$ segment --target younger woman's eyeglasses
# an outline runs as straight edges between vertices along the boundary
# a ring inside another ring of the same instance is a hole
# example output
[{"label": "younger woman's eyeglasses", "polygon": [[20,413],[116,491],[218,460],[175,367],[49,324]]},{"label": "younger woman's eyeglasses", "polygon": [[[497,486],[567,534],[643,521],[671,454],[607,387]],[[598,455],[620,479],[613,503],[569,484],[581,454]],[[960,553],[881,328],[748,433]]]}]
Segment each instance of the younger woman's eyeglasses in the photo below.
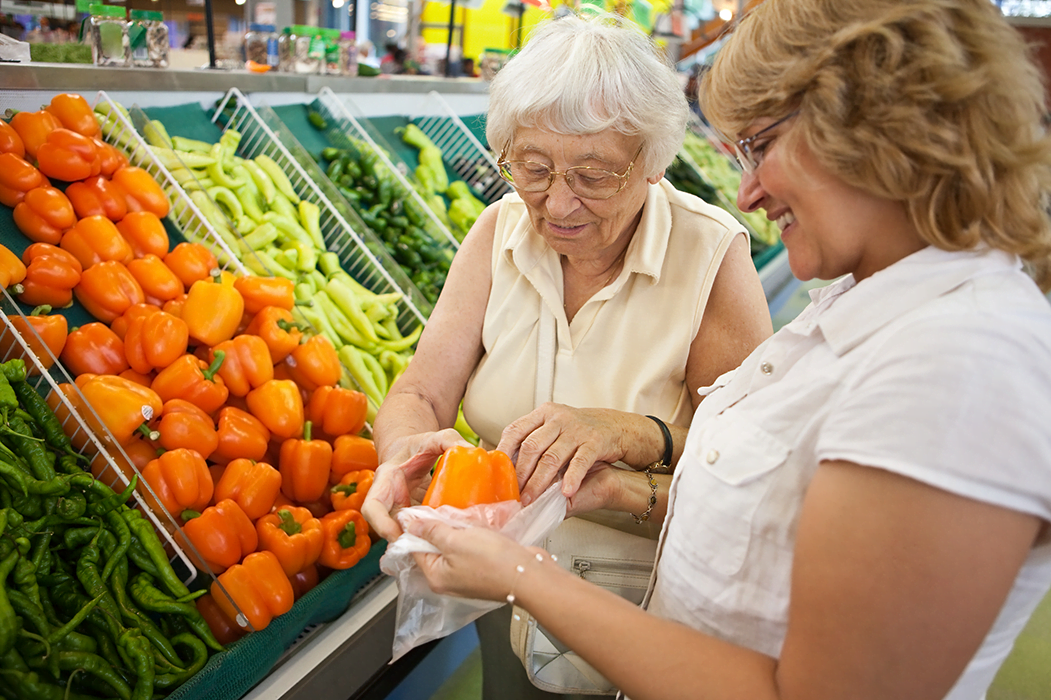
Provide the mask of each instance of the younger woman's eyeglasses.
[{"label": "younger woman's eyeglasses", "polygon": [[760,140],[763,136],[786,121],[798,115],[799,111],[795,111],[767,126],[751,136],[735,141],[734,146],[736,158],[742,169],[745,173],[752,174],[758,169],[763,160],[765,152],[777,137],[771,137]]}]

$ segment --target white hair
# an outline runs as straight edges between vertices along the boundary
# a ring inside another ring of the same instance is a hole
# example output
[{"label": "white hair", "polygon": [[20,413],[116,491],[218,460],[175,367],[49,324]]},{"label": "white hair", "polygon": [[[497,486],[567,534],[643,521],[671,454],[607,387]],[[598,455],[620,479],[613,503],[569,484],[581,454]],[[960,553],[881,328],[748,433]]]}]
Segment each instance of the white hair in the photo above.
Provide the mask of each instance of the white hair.
[{"label": "white hair", "polygon": [[498,155],[520,127],[535,127],[566,135],[596,134],[609,129],[643,138],[643,148],[636,165],[648,178],[670,165],[683,142],[689,108],[675,71],[659,48],[639,28],[608,12],[587,17],[573,15],[548,21],[539,26],[524,48],[498,72],[491,84],[485,134],[490,146]]}]

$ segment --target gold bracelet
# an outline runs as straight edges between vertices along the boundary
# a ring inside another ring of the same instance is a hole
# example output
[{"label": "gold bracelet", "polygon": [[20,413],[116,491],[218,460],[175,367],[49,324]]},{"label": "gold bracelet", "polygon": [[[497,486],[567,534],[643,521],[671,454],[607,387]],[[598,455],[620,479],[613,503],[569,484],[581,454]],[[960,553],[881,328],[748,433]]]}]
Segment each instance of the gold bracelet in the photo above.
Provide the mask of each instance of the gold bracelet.
[{"label": "gold bracelet", "polygon": [[651,490],[647,509],[640,515],[636,515],[630,512],[636,523],[641,525],[643,522],[648,521],[651,513],[657,502],[657,496],[656,496],[658,485],[651,468],[647,467],[644,471],[649,481],[650,489]]}]

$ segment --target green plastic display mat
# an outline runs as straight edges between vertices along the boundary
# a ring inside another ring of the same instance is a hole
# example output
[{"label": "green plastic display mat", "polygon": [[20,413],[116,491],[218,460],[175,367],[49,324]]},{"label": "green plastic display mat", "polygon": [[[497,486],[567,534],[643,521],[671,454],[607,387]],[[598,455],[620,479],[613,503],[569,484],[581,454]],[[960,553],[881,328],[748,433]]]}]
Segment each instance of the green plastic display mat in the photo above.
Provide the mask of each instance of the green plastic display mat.
[{"label": "green plastic display mat", "polygon": [[228,647],[226,651],[211,656],[205,667],[167,697],[171,700],[236,700],[245,694],[268,674],[284,653],[307,627],[331,621],[343,614],[356,594],[380,575],[379,560],[386,548],[386,542],[381,540],[373,545],[368,555],[352,568],[330,574],[326,579],[296,602],[291,611],[273,619],[266,628],[247,635]]},{"label": "green plastic display mat", "polygon": [[207,110],[198,103],[192,103],[183,105],[143,108],[143,112],[151,119],[159,120],[165,127],[169,135],[199,140],[209,143],[216,143],[222,134],[222,127],[211,122],[211,111]]}]

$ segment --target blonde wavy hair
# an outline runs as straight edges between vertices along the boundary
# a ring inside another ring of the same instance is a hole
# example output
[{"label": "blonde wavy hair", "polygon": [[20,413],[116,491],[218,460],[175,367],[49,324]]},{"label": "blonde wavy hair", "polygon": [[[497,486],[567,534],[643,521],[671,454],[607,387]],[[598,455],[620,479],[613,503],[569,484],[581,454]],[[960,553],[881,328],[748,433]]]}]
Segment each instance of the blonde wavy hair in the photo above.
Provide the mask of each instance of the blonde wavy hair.
[{"label": "blonde wavy hair", "polygon": [[704,114],[722,134],[739,134],[759,117],[781,117],[800,110],[789,138],[803,139],[825,168],[849,184],[875,195],[903,202],[925,242],[946,250],[969,250],[983,244],[1019,255],[1042,290],[1051,290],[1051,222],[1048,215],[1048,195],[1051,190],[1051,143],[1045,127],[1045,92],[1041,75],[1020,35],[1010,27],[990,0],[767,0],[743,19],[700,84],[699,95]]}]

